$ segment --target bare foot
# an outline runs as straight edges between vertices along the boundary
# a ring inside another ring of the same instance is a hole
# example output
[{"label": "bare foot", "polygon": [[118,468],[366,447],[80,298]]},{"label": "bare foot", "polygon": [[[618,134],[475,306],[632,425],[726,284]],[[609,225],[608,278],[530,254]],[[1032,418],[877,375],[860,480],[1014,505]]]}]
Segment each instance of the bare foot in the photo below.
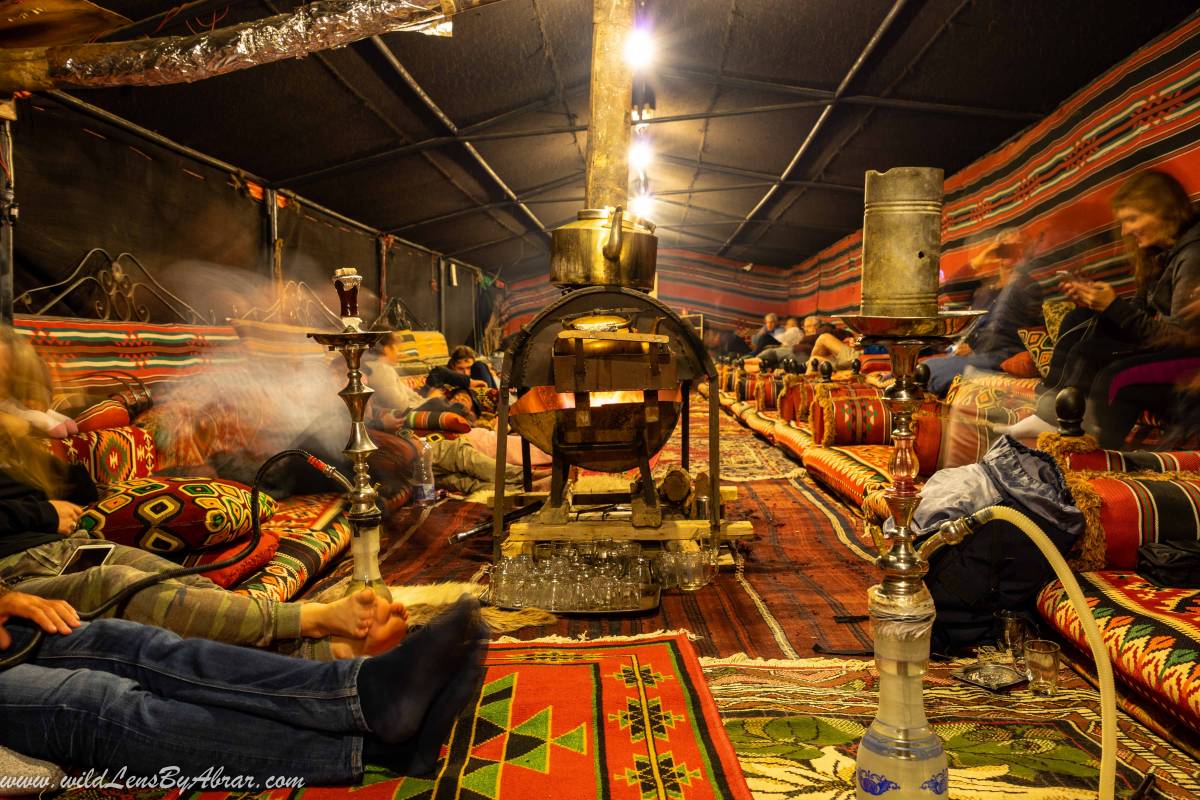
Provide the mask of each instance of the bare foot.
[{"label": "bare foot", "polygon": [[349,658],[361,656],[372,656],[385,652],[400,643],[408,633],[408,617],[406,608],[402,603],[396,602],[389,603],[375,596],[373,620],[370,630],[360,637],[338,637],[332,644],[331,649],[335,658]]},{"label": "bare foot", "polygon": [[331,636],[361,639],[366,636],[376,617],[376,595],[367,587],[354,594],[331,603],[307,603],[301,607],[301,636],[317,638]]},{"label": "bare foot", "polygon": [[408,630],[408,616],[406,608],[403,603],[397,602],[388,603],[378,598],[375,620],[365,638],[364,647],[364,655],[377,655],[393,647],[406,637]]}]

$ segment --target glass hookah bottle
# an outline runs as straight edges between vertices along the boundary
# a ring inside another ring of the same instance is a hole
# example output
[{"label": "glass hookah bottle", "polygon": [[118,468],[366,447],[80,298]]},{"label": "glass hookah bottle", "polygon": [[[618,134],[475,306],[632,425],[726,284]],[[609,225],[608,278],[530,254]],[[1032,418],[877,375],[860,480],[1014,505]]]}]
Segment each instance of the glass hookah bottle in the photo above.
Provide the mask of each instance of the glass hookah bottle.
[{"label": "glass hookah bottle", "polygon": [[934,606],[928,590],[900,606],[887,596],[882,586],[876,585],[868,591],[876,662],[879,674],[879,706],[877,714],[859,746],[856,771],[857,797],[861,799],[881,797],[897,800],[946,796],[948,785],[947,761],[941,741],[928,724],[923,708],[922,681],[927,667]]}]

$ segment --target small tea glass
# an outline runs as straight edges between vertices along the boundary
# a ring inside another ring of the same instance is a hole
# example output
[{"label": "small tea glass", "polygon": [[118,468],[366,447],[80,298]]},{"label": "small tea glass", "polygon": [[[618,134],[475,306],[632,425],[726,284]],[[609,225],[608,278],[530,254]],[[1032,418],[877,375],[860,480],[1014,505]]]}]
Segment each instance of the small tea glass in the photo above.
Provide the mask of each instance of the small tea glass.
[{"label": "small tea glass", "polygon": [[1061,652],[1059,645],[1051,641],[1039,639],[1031,639],[1025,642],[1024,651],[1029,687],[1034,694],[1050,696],[1054,694],[1057,689],[1060,656]]}]

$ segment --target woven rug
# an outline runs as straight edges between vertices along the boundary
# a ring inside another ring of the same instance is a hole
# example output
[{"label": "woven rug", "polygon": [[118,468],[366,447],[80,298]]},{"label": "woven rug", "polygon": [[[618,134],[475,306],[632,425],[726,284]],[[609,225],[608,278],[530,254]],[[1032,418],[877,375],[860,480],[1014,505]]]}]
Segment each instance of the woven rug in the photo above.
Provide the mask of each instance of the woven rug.
[{"label": "woven rug", "polygon": [[193,800],[281,800],[286,797],[307,800],[532,800],[536,798],[578,800],[750,800],[751,796],[694,652],[684,632],[637,638],[586,642],[549,641],[492,643],[486,659],[487,671],[481,693],[456,721],[438,774],[424,778],[396,777],[379,768],[369,768],[361,787],[313,787],[298,791],[255,794],[196,793]]},{"label": "woven rug", "polygon": [[[739,652],[762,658],[794,658],[812,655],[814,644],[829,650],[869,650],[871,642],[866,624],[853,618],[866,613],[866,589],[879,578],[874,567],[846,545],[856,540],[862,524],[802,477],[784,480],[739,483],[739,497],[726,508],[730,520],[750,520],[759,539],[745,545],[738,554],[739,567],[724,569],[714,583],[694,593],[667,592],[658,611],[641,615],[585,616],[563,615],[552,625],[526,627],[516,634],[522,638],[560,635],[576,638],[643,634],[661,630],[686,629],[696,634],[695,648],[704,656],[728,656]],[[459,545],[448,545],[446,536],[490,519],[490,510],[477,504],[448,500],[423,511],[409,510],[391,520],[382,545],[381,572],[388,585],[408,585],[469,580],[491,561],[491,536],[486,534]],[[351,568],[348,561],[305,593],[310,599],[347,577]]]},{"label": "woven rug", "polygon": [[[877,674],[871,661],[855,659],[814,659],[762,662],[735,659],[703,661],[704,673],[752,791],[757,798],[775,800],[849,800],[855,796],[853,772],[858,742],[877,709]],[[1060,675],[1063,688],[1052,698],[1033,697],[1026,689],[998,695],[950,679],[951,665],[933,665],[925,681],[925,706],[932,725],[945,744],[950,765],[950,795],[958,800],[1096,798],[1100,749],[1100,721],[1098,694],[1065,668]],[[1200,764],[1121,712],[1116,796],[1128,796],[1151,766],[1156,769],[1156,785],[1149,797],[1186,798],[1200,796]]]},{"label": "woven rug", "polygon": [[[721,414],[719,422],[721,480],[729,482],[784,479],[803,474],[803,469],[782,451],[762,441],[753,432],[725,414]],[[694,398],[690,421],[690,455],[694,468],[707,468],[709,447],[708,414],[701,401]],[[682,428],[680,424],[660,454],[660,466],[680,464]]]}]

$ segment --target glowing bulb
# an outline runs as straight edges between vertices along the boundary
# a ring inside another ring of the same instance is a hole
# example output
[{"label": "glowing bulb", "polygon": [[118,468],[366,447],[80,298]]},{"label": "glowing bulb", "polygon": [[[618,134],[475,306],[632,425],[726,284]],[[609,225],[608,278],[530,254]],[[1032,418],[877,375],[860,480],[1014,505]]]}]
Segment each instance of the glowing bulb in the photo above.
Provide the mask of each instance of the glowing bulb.
[{"label": "glowing bulb", "polygon": [[656,54],[656,47],[649,30],[644,28],[633,28],[627,38],[624,50],[624,56],[628,64],[636,71],[643,71],[653,64]]},{"label": "glowing bulb", "polygon": [[653,197],[643,194],[631,198],[629,202],[629,210],[636,216],[642,219],[649,219],[653,211]]},{"label": "glowing bulb", "polygon": [[632,170],[639,172],[643,172],[649,167],[653,160],[653,151],[648,141],[642,140],[637,140],[631,144],[629,152],[629,165]]}]

